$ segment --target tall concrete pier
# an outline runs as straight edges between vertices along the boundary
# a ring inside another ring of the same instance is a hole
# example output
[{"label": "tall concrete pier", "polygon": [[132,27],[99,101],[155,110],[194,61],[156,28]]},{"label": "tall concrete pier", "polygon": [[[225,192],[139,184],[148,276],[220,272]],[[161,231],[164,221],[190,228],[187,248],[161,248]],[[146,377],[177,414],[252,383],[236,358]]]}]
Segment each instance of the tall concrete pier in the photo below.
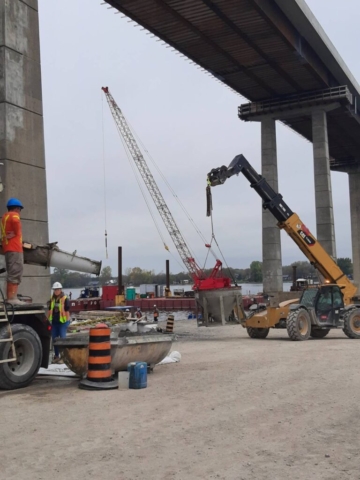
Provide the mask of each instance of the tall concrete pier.
[{"label": "tall concrete pier", "polygon": [[[275,99],[262,102],[255,102],[240,106],[239,117],[244,120],[261,122],[262,142],[262,173],[274,190],[278,192],[278,183],[275,120],[280,120],[287,124],[297,118],[306,116],[312,119],[312,133],[315,189],[316,222],[317,228],[316,236],[318,240],[332,257],[336,258],[336,249],[333,206],[331,183],[327,116],[328,112],[338,109],[341,101],[350,103],[351,99],[347,89],[340,87],[317,92],[303,93],[299,95],[284,96],[280,99]],[[280,234],[275,222],[267,211],[263,215],[263,263],[264,291],[268,293],[282,291],[281,243]]]},{"label": "tall concrete pier", "polygon": [[[280,231],[277,225],[277,221],[269,211],[263,210],[262,217],[262,236],[263,258],[263,288],[265,293],[275,293],[283,290],[282,264]],[[278,177],[277,154],[276,129],[276,123],[274,119],[270,117],[266,117],[261,120],[261,141],[262,163],[262,174],[274,190],[278,193]]]},{"label": "tall concrete pier", "polygon": [[360,291],[360,221],[360,166],[355,165],[346,169],[349,176],[350,211],[351,219],[352,250],[353,270],[353,274],[354,282],[358,288],[358,295]]},{"label": "tall concrete pier", "polygon": [[[38,0],[0,0],[0,35],[1,39],[0,62],[0,160],[4,165],[0,167],[0,174],[4,188],[0,195],[0,213],[6,211],[6,200],[10,197],[18,197],[23,203],[25,207],[22,213],[23,235],[24,239],[41,245],[48,241],[48,224],[45,163],[40,53],[38,7]],[[19,292],[33,297],[34,301],[45,302],[50,294],[50,282],[48,269],[26,266],[22,283]],[[1,258],[2,265],[5,260]]]},{"label": "tall concrete pier", "polygon": [[312,118],[313,151],[314,153],[314,174],[315,196],[317,234],[317,239],[328,253],[334,258],[336,258],[336,250],[332,192],[331,186],[330,163],[328,138],[327,119],[325,110],[313,111]]}]

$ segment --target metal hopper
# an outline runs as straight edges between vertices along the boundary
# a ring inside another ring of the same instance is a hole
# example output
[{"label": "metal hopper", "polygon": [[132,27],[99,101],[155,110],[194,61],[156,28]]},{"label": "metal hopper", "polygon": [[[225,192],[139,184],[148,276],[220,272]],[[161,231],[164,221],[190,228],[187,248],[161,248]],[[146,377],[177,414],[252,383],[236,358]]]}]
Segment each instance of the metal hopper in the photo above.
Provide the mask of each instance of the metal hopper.
[{"label": "metal hopper", "polygon": [[214,326],[218,326],[235,324],[239,324],[241,319],[239,319],[234,315],[233,310],[240,312],[240,317],[246,318],[242,305],[242,298],[241,287],[230,287],[232,288],[227,288],[212,290],[205,290],[196,292],[195,295],[196,301],[202,312],[202,319],[198,321],[198,325],[207,327]]},{"label": "metal hopper", "polygon": [[[152,369],[167,356],[172,346],[173,336],[164,334],[132,334],[130,333],[126,336],[119,336],[118,328],[114,327],[110,338],[111,344],[111,368],[116,373],[120,371],[126,371],[128,363],[139,361],[146,362]],[[72,371],[81,376],[85,376],[87,371],[89,337],[88,333],[75,334],[69,335],[65,338],[56,339],[55,344],[59,348],[63,361]]]}]

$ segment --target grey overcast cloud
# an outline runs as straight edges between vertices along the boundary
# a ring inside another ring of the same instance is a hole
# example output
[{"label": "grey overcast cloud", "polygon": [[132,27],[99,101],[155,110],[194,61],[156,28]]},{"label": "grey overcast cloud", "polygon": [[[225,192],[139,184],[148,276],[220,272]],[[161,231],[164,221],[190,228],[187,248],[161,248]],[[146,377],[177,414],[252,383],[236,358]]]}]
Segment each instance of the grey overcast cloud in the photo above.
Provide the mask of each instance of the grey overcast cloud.
[{"label": "grey overcast cloud", "polygon": [[[60,248],[88,256],[116,269],[118,244],[123,247],[124,268],[137,266],[157,271],[165,270],[165,259],[170,258],[172,273],[185,269],[165,250],[140,192],[101,90],[101,86],[109,86],[115,99],[147,149],[155,160],[205,236],[210,239],[211,229],[209,219],[205,217],[205,197],[206,175],[210,169],[230,162],[236,154],[243,153],[260,172],[260,125],[241,122],[237,117],[237,107],[244,99],[148,35],[99,0],[39,0],[42,70],[50,240],[59,242]],[[235,177],[224,186],[213,190],[215,234],[229,265],[244,269],[254,260],[261,260],[261,201],[244,179]],[[313,178],[312,145],[278,122],[279,189],[285,200],[316,235]],[[358,81],[360,77],[358,30],[360,5],[358,0],[307,0],[308,5]],[[351,256],[348,179],[346,174],[332,172],[332,180],[338,257]],[[181,230],[200,264],[204,261],[206,249],[163,182],[155,175],[156,179]],[[282,233],[283,264],[305,259],[297,247]],[[104,234],[105,222],[102,130],[104,126],[105,150],[108,248],[109,258],[105,258]],[[159,218],[160,226],[176,259],[176,251]],[[210,258],[208,268],[214,264]]]}]

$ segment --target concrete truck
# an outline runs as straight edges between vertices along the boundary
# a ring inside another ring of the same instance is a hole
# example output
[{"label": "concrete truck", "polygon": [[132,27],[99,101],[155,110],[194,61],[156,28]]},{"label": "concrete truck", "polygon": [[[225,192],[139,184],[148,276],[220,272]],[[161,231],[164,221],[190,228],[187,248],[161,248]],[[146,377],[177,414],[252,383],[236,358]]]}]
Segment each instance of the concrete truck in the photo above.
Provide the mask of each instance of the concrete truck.
[{"label": "concrete truck", "polygon": [[[0,291],[0,388],[10,390],[25,387],[31,383],[41,367],[48,368],[51,341],[51,324],[47,321],[45,305],[30,302],[23,305],[13,305],[6,303],[2,289]],[[64,268],[85,273],[100,275],[101,263],[60,250],[55,242],[44,246],[37,246],[24,241],[24,263],[38,266]],[[0,246],[0,254],[2,253]]]}]

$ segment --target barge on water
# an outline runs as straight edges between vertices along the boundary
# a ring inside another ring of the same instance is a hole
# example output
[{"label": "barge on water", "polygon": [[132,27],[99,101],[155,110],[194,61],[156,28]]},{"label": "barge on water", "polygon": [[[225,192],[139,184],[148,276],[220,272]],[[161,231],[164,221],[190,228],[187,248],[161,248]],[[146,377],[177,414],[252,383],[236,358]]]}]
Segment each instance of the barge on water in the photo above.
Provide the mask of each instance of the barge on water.
[{"label": "barge on water", "polygon": [[[99,294],[99,290],[96,291],[85,288],[83,296],[77,299],[70,300],[70,313],[76,313],[93,310],[105,310],[106,308],[116,306],[116,297],[118,294],[118,287],[113,285],[102,286],[102,295]],[[127,299],[125,304],[135,308],[139,308],[143,311],[152,311],[155,304],[158,310],[165,311],[185,311],[196,312],[196,298],[175,296],[167,297],[137,298],[137,295],[133,300]],[[248,309],[253,303],[265,303],[265,298],[259,294],[257,295],[246,295],[242,297],[244,309]]]}]

